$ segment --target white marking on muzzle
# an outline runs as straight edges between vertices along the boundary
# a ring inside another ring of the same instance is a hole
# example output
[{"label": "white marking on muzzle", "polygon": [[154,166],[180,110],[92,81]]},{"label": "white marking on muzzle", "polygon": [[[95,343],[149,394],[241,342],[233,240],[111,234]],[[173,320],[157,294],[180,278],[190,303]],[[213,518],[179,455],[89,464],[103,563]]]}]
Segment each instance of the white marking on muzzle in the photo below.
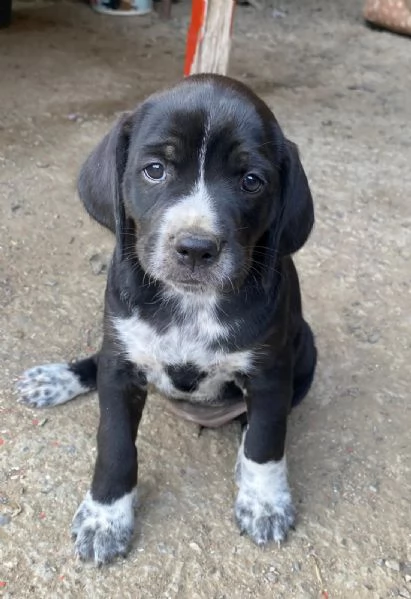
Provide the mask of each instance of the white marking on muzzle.
[{"label": "white marking on muzzle", "polygon": [[197,231],[203,234],[218,235],[217,217],[212,199],[209,194],[204,182],[201,178],[195,185],[193,191],[189,195],[184,197],[176,204],[168,209],[164,215],[161,226],[162,234],[168,237],[175,235],[182,231]]}]

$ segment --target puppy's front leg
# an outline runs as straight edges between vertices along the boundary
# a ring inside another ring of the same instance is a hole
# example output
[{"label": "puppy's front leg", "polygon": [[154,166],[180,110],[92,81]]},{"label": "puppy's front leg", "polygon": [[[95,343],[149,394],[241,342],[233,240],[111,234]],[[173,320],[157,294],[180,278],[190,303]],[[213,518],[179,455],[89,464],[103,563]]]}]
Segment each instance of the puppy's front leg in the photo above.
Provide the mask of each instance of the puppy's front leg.
[{"label": "puppy's front leg", "polygon": [[111,561],[115,556],[127,554],[134,528],[134,498],[137,481],[137,452],[135,444],[136,436],[146,397],[146,393],[144,376],[138,374],[134,366],[117,358],[109,357],[102,352],[99,359],[97,384],[100,407],[100,421],[97,440],[98,444],[98,454],[91,489],[79,507],[73,519],[72,532],[75,539],[75,552],[82,560],[93,560],[98,565]]},{"label": "puppy's front leg", "polygon": [[260,545],[272,540],[280,542],[286,538],[289,528],[293,526],[295,513],[288,484],[285,451],[285,445],[287,418],[292,394],[292,383],[291,362],[286,358],[277,367],[262,373],[249,381],[247,403],[249,424],[243,436],[243,440],[239,450],[236,466],[236,478],[239,490],[235,506],[235,517],[240,530],[250,536],[254,542]]}]

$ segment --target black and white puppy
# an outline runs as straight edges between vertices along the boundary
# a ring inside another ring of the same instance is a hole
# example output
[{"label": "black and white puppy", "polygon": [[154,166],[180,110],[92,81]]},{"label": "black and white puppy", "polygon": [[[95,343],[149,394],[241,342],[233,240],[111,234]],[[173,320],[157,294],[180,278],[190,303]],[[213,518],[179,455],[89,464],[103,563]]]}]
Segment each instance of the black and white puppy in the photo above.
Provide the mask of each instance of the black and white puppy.
[{"label": "black and white puppy", "polygon": [[122,116],[85,162],[79,178],[79,195],[91,216],[115,233],[116,243],[106,287],[103,344],[98,354],[71,364],[49,364],[25,372],[18,386],[22,401],[33,406],[55,406],[97,387],[100,405],[98,452],[91,488],[74,516],[75,552],[82,558],[104,563],[128,551],[134,527],[133,499],[137,483],[136,437],[147,394],[147,384],[153,384],[166,396],[204,406],[232,401],[233,394],[246,404],[248,421],[237,458],[236,475],[239,491],[234,507],[237,526],[258,544],[283,541],[296,516],[287,479],[285,448],[287,420],[291,407],[304,397],[312,382],[317,358],[312,332],[303,318],[298,279],[291,255],[305,244],[315,220],[309,187],[295,145],[286,139],[268,106],[243,84],[222,76],[205,75],[190,77],[164,92],[153,95],[133,111]]}]

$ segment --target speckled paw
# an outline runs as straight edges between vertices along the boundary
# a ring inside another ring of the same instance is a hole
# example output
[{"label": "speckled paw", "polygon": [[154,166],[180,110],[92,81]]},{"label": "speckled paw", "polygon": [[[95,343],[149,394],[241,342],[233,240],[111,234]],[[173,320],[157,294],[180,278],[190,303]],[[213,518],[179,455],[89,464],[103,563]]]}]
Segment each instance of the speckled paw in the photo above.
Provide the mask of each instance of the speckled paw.
[{"label": "speckled paw", "polygon": [[38,366],[25,371],[16,384],[16,391],[18,395],[18,401],[32,407],[40,408],[47,407],[52,407],[66,402],[83,393],[86,393],[89,389],[83,386],[75,373],[70,370],[69,364],[65,363],[57,363]]},{"label": "speckled paw", "polygon": [[111,562],[116,556],[125,556],[128,552],[133,534],[134,526],[133,492],[126,495],[110,504],[103,504],[93,500],[89,491],[75,514],[72,525],[72,534],[75,541],[75,553],[80,559],[93,561],[98,566]]}]

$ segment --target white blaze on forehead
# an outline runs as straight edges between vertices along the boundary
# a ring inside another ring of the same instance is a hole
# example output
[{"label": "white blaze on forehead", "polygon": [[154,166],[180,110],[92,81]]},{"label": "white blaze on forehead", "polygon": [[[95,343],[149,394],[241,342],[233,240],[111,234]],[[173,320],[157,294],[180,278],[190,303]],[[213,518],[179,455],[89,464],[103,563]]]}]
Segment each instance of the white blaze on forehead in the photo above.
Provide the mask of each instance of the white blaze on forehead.
[{"label": "white blaze on forehead", "polygon": [[210,131],[210,119],[208,118],[205,124],[203,137],[199,153],[199,180],[204,182],[205,162],[207,147],[209,139]]}]

